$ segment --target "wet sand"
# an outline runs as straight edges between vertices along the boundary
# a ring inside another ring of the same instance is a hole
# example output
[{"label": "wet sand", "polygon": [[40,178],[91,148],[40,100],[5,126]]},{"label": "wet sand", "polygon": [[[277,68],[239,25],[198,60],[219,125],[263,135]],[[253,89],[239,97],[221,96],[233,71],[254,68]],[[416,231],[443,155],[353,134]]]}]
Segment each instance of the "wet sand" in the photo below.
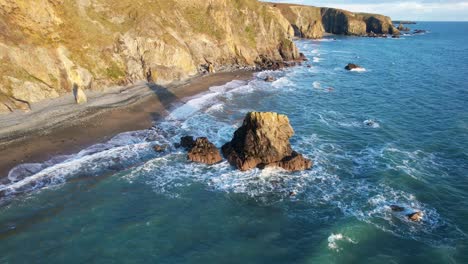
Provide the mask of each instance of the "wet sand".
[{"label": "wet sand", "polygon": [[26,163],[43,162],[55,156],[75,153],[91,145],[108,140],[119,133],[149,128],[154,120],[164,116],[173,105],[183,103],[185,99],[208,90],[212,86],[224,84],[232,80],[247,80],[253,77],[253,71],[237,71],[233,72],[218,73],[207,76],[195,77],[186,82],[169,85],[164,87],[143,83],[127,87],[115,87],[102,92],[89,92],[88,97],[88,103],[84,105],[76,105],[71,95],[52,100],[45,101],[32,106],[32,111],[28,113],[18,112],[0,116],[0,180],[8,175],[9,171],[18,164]]}]

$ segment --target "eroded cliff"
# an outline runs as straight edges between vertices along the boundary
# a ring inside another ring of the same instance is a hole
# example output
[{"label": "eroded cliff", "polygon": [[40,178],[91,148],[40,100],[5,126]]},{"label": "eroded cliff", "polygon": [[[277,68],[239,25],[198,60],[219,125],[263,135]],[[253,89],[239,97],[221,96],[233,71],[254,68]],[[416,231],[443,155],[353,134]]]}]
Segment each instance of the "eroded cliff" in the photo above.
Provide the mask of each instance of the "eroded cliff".
[{"label": "eroded cliff", "polygon": [[53,98],[72,91],[74,86],[85,89],[100,89],[114,85],[123,85],[142,80],[151,80],[161,84],[190,77],[206,69],[210,63],[217,69],[231,67],[254,66],[261,61],[289,60],[298,58],[297,49],[290,39],[293,33],[289,23],[278,10],[255,0],[118,0],[39,0],[32,2],[28,0],[0,0],[0,112],[29,108],[29,104],[48,98]]},{"label": "eroded cliff", "polygon": [[331,8],[324,8],[291,4],[282,4],[270,3],[270,5],[280,10],[283,15],[291,24],[295,31],[295,36],[307,38],[321,38],[324,33],[351,35],[361,36],[372,32],[376,34],[399,34],[399,31],[394,27],[390,18],[379,14],[355,13],[341,9]]},{"label": "eroded cliff", "polygon": [[164,84],[176,80],[181,80],[213,68],[217,70],[229,69],[247,66],[272,65],[271,62],[296,59],[300,56],[290,37],[321,38],[325,32],[337,34],[362,35],[368,32],[397,34],[398,30],[393,27],[390,18],[380,15],[352,13],[344,10],[295,5],[263,3],[255,0],[64,0],[0,0],[0,113],[20,109],[27,110],[32,103],[70,93],[74,87],[97,90],[114,85],[125,85],[144,80]]}]

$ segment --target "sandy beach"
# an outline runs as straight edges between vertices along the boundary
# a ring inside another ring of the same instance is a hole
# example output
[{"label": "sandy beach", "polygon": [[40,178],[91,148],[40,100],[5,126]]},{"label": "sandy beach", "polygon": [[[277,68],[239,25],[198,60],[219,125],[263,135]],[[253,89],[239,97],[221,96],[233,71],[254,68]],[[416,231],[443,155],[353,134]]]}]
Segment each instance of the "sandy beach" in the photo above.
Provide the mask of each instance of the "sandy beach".
[{"label": "sandy beach", "polygon": [[90,145],[105,141],[122,132],[149,128],[153,121],[166,114],[173,104],[184,103],[184,99],[206,91],[209,87],[226,83],[232,80],[246,80],[252,78],[252,71],[235,71],[195,77],[187,81],[172,84],[165,87],[143,83],[125,87],[112,87],[103,92],[87,92],[88,100],[87,105],[76,105],[71,94],[55,99],[34,104],[30,112],[17,112],[0,116],[0,179],[5,178],[10,170],[18,164],[27,163],[43,162],[55,156],[74,153]]}]

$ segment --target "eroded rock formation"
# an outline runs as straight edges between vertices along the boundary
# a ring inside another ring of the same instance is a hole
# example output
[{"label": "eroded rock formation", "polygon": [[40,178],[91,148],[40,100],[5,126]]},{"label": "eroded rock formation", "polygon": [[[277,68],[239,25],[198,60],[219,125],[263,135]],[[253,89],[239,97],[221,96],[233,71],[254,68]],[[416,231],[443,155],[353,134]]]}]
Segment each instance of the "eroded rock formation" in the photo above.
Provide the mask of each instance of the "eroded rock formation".
[{"label": "eroded rock formation", "polygon": [[394,27],[390,18],[379,14],[355,13],[341,9],[331,8],[323,8],[311,6],[307,6],[292,4],[276,4],[270,4],[280,10],[283,15],[290,23],[294,31],[296,37],[307,38],[321,38],[324,33],[365,36],[371,32],[378,34],[388,34],[399,35],[398,29]]},{"label": "eroded rock formation", "polygon": [[191,136],[187,136],[181,138],[180,146],[188,150],[188,154],[187,156],[188,160],[195,162],[209,164],[209,165],[217,163],[223,160],[219,151],[214,144],[209,141],[206,137],[200,137],[195,140]]},{"label": "eroded rock formation", "polygon": [[232,165],[243,171],[258,167],[262,168],[268,166],[278,166],[290,171],[294,171],[308,169],[312,166],[312,162],[292,150],[289,140],[294,133],[287,116],[269,112],[251,112],[246,115],[242,126],[236,130],[231,141],[222,146],[222,150],[223,154]]}]

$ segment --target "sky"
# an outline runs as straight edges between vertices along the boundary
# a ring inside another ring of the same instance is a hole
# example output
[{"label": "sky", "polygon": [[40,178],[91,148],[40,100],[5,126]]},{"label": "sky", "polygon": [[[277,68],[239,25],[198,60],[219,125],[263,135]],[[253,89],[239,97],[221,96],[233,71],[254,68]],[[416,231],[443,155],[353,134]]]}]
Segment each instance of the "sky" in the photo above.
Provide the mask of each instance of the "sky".
[{"label": "sky", "polygon": [[356,12],[366,12],[383,14],[389,16],[394,20],[434,21],[468,21],[468,0],[411,0],[407,1],[395,0],[357,0],[353,1],[349,0],[322,0],[268,0],[268,2],[288,3],[292,3],[325,7],[334,7]]}]

